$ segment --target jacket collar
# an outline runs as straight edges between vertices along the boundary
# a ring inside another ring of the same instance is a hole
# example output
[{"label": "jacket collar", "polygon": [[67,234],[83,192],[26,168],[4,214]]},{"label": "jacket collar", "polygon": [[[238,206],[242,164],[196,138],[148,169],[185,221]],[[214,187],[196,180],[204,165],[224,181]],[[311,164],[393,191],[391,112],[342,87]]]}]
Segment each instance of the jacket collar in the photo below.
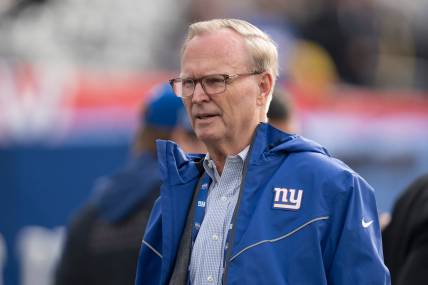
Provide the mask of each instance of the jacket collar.
[{"label": "jacket collar", "polygon": [[[326,149],[317,143],[298,135],[286,133],[271,126],[265,123],[260,123],[256,129],[252,142],[250,157],[250,165],[268,157],[282,154],[286,152],[290,153],[295,152],[315,152],[330,155]],[[192,180],[200,174],[201,161],[205,158],[205,154],[186,154],[181,150],[177,144],[171,141],[161,140],[157,140],[158,156],[162,180],[170,185],[174,185],[183,184]]]}]

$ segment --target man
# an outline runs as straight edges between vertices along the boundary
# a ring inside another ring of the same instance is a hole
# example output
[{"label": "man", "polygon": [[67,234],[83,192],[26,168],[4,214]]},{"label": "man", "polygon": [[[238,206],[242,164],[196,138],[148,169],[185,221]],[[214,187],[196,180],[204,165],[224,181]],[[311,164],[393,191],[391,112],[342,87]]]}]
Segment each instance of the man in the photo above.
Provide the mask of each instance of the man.
[{"label": "man", "polygon": [[103,284],[122,285],[134,283],[137,258],[145,225],[148,219],[154,201],[159,196],[160,176],[156,155],[155,142],[156,138],[172,139],[176,133],[183,133],[186,126],[181,126],[181,119],[180,115],[184,109],[181,100],[174,95],[170,86],[166,84],[154,89],[154,93],[142,113],[140,123],[133,146],[133,154],[129,162],[117,174],[99,179],[95,190],[94,197],[78,212],[68,230],[66,245],[57,270],[55,284],[60,285],[72,284],[89,285]]},{"label": "man", "polygon": [[182,98],[197,136],[205,145],[208,152],[206,156],[185,155],[173,142],[159,141],[157,147],[163,181],[160,199],[156,202],[146,229],[140,253],[136,284],[369,284],[389,284],[389,273],[383,262],[380,232],[373,190],[363,179],[341,162],[331,157],[324,148],[301,137],[284,133],[266,124],[266,115],[277,75],[277,51],[275,45],[267,35],[246,21],[233,20],[214,20],[191,24],[182,50],[180,77],[171,80],[176,95]]}]

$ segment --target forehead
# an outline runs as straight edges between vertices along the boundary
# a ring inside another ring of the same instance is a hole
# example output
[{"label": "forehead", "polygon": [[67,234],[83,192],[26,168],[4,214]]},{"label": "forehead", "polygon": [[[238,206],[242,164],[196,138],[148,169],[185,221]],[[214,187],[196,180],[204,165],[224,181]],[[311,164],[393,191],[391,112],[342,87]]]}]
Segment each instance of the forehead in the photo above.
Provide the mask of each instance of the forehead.
[{"label": "forehead", "polygon": [[209,33],[196,36],[188,42],[182,56],[181,63],[181,73],[187,75],[201,76],[206,74],[219,73],[238,71],[243,72],[242,69],[249,65],[250,57],[244,42],[244,38],[232,30],[226,29],[219,30]]}]

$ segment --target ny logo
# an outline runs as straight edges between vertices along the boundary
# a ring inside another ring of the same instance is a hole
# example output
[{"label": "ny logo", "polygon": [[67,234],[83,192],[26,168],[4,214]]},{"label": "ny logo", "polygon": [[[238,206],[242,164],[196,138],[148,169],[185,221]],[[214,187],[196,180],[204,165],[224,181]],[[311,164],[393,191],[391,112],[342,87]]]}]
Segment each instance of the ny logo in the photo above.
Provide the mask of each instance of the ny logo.
[{"label": "ny logo", "polygon": [[296,210],[300,209],[303,194],[303,190],[298,190],[297,193],[297,199],[296,196],[296,190],[294,189],[280,188],[275,187],[273,191],[275,192],[273,206],[273,208],[282,209],[287,209]]}]

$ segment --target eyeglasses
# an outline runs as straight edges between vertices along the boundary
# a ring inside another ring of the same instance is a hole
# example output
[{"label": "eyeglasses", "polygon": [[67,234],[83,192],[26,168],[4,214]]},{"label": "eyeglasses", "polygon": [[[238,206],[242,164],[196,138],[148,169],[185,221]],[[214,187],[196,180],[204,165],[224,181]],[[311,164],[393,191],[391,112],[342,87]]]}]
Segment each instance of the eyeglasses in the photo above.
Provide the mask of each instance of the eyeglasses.
[{"label": "eyeglasses", "polygon": [[187,98],[192,96],[194,92],[196,86],[199,81],[204,91],[208,95],[214,95],[218,94],[223,93],[226,89],[227,84],[230,84],[231,80],[235,79],[239,77],[257,75],[262,73],[262,71],[253,71],[255,72],[248,73],[228,75],[229,74],[218,74],[208,75],[198,78],[175,78],[168,81],[172,87],[175,94],[179,97]]}]

